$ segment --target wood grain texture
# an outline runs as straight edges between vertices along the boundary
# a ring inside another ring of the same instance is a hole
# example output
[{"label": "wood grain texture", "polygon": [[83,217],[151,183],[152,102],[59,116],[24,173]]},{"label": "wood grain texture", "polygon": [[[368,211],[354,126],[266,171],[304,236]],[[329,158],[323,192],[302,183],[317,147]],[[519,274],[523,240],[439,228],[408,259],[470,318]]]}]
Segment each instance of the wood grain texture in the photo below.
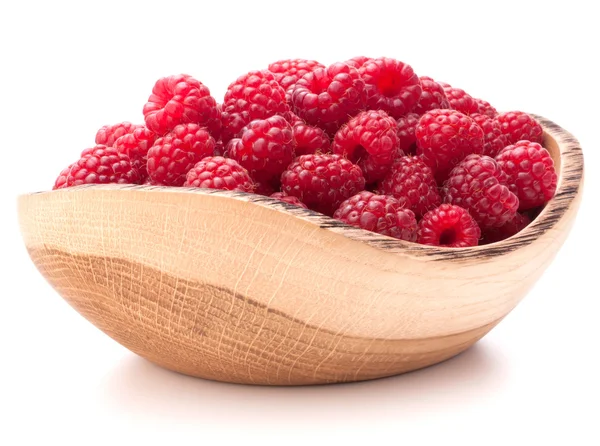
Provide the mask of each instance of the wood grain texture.
[{"label": "wood grain texture", "polygon": [[53,287],[85,318],[130,350],[164,367],[194,376],[239,383],[295,385],[355,381],[392,375],[431,365],[458,354],[478,340],[514,308],[547,267],[566,238],[580,203],[583,177],[583,158],[577,141],[570,134],[544,118],[538,117],[545,130],[545,141],[556,162],[559,179],[558,193],[529,227],[509,240],[486,246],[460,249],[442,249],[399,241],[348,226],[324,216],[261,196],[210,190],[138,186],[87,186],[22,196],[19,200],[19,216],[24,240],[33,262]]}]

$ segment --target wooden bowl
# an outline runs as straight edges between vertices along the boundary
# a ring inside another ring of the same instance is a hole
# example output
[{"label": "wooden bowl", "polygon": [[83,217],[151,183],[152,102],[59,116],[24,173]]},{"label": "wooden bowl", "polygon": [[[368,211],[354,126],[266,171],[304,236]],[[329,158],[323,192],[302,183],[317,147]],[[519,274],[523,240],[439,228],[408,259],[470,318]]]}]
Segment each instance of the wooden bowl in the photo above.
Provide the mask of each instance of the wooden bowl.
[{"label": "wooden bowl", "polygon": [[538,116],[545,130],[545,145],[552,153],[559,176],[557,194],[530,226],[517,235],[492,245],[458,249],[444,249],[405,242],[347,226],[331,218],[262,196],[211,190],[138,186],[85,186],[19,197],[19,222],[28,252],[41,273],[67,302],[98,328],[135,353],[166,368],[189,375],[228,382],[279,385],[296,385],[356,381],[385,377],[425,367],[459,354],[480,339],[512,310],[546,269],[567,236],[582,197],[583,156],[576,138],[553,123]]}]

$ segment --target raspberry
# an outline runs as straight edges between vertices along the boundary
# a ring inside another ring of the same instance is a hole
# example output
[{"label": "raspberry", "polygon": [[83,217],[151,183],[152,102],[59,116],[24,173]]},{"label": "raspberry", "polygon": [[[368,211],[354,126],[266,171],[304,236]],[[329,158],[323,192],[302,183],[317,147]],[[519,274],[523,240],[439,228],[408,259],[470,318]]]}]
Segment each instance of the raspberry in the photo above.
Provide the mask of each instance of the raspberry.
[{"label": "raspberry", "polygon": [[497,110],[488,102],[484,100],[476,98],[474,98],[475,103],[476,103],[478,108],[477,113],[484,115],[485,115],[491,118],[495,118],[498,114]]},{"label": "raspberry", "polygon": [[387,176],[379,183],[378,193],[393,196],[411,210],[419,217],[420,217],[430,210],[440,205],[441,201],[437,186],[432,170],[418,157],[409,156],[405,156],[396,160]]},{"label": "raspberry", "polygon": [[97,145],[94,147],[84,150],[82,156],[78,161],[71,165],[68,172],[65,168],[56,181],[54,189],[76,186],[84,184],[105,184],[109,183],[128,184],[137,184],[141,183],[138,171],[133,167],[128,156],[125,154],[118,152],[116,148],[103,145]]},{"label": "raspberry", "polygon": [[[372,165],[373,169],[362,169],[368,183],[379,180],[388,170],[399,149],[399,142],[396,121],[383,111],[377,110],[364,111],[352,118],[336,133],[332,145],[332,152],[346,157],[363,168],[363,164],[368,160],[367,167]],[[371,176],[375,170],[379,170],[375,177]]]},{"label": "raspberry", "polygon": [[281,116],[276,115],[264,120],[255,120],[242,130],[242,138],[237,138],[231,141],[229,146],[229,156],[237,161],[250,172],[250,175],[260,181],[269,181],[279,178],[281,174],[294,159],[295,147],[292,128],[288,122]]},{"label": "raspberry", "polygon": [[225,147],[222,140],[218,139],[215,143],[215,147],[213,152],[213,156],[226,156],[226,152]]},{"label": "raspberry", "polygon": [[329,151],[331,144],[330,139],[324,131],[318,127],[311,126],[303,123],[293,125],[293,134],[296,145],[295,151],[297,156],[316,153],[318,152],[325,153]]},{"label": "raspberry", "polygon": [[415,154],[417,149],[415,130],[418,124],[420,116],[415,113],[409,113],[397,119],[397,132],[400,143],[400,149],[409,154]]},{"label": "raspberry", "polygon": [[286,102],[285,91],[279,84],[270,71],[264,70],[262,71],[252,71],[237,78],[234,82],[230,84],[225,95],[221,113],[222,131],[222,138],[225,143],[234,138],[241,136],[241,130],[252,121],[258,119],[265,119],[277,114],[283,114],[290,111]]},{"label": "raspberry", "polygon": [[314,154],[299,156],[283,173],[281,177],[281,189],[284,194],[295,196],[309,208],[327,215],[331,216],[343,201],[363,190],[365,186],[365,180],[359,167],[340,155],[327,155]]},{"label": "raspberry", "polygon": [[413,109],[413,113],[421,115],[430,110],[437,109],[450,109],[450,104],[442,86],[431,78],[426,76],[421,76],[419,79],[421,84],[422,90],[421,96]]},{"label": "raspberry", "polygon": [[297,124],[306,124],[304,120],[299,117],[294,113],[292,111],[288,111],[288,112],[282,114],[282,115],[290,124],[290,125],[294,126]]},{"label": "raspberry", "polygon": [[425,214],[419,223],[417,241],[422,244],[457,248],[473,246],[477,246],[481,233],[480,229],[476,222],[471,216],[468,211],[456,205],[443,204],[437,208],[432,210]]},{"label": "raspberry", "polygon": [[63,169],[55,181],[55,183],[53,187],[53,190],[59,189],[67,187],[67,179],[71,169],[73,167],[74,163]]},{"label": "raspberry", "polygon": [[120,137],[114,142],[114,146],[119,152],[127,154],[131,161],[133,167],[137,169],[143,181],[148,177],[146,165],[147,163],[147,154],[149,149],[154,143],[156,139],[156,134],[147,129],[144,125],[135,129],[131,132]]},{"label": "raspberry", "polygon": [[510,191],[506,184],[506,176],[496,161],[488,156],[474,154],[468,156],[452,170],[442,189],[444,202],[460,206],[468,211],[482,229],[493,227],[499,227],[503,225],[514,217],[519,206],[519,201],[516,195]]},{"label": "raspberry", "polygon": [[363,56],[356,56],[344,62],[345,63],[357,69],[358,69],[363,66],[362,65],[368,61],[372,60],[373,59]]},{"label": "raspberry", "polygon": [[482,237],[480,244],[488,244],[504,240],[516,234],[526,227],[532,220],[525,214],[517,213],[514,218],[510,220],[502,226],[497,228],[490,228],[484,231]]},{"label": "raspberry", "polygon": [[168,186],[181,186],[185,182],[187,173],[194,165],[207,156],[212,156],[215,148],[215,141],[210,135],[207,129],[196,124],[190,123],[176,126],[171,132],[156,140],[154,145],[149,149],[148,154],[147,170],[150,177],[155,183]]},{"label": "raspberry", "polygon": [[289,59],[285,60],[281,60],[273,63],[268,66],[269,71],[274,74],[276,80],[286,92],[286,98],[289,102],[288,91],[290,91],[290,96],[291,94],[290,88],[302,77],[307,73],[313,71],[318,68],[326,68],[323,64],[313,60],[297,59]]},{"label": "raspberry", "polygon": [[424,114],[420,119],[415,131],[417,142],[417,154],[422,156],[425,162],[433,169],[439,182],[446,177],[448,172],[466,156],[473,153],[481,153],[483,149],[483,131],[473,119],[455,110],[433,110]]},{"label": "raspberry", "polygon": [[543,130],[539,123],[532,117],[528,114],[520,111],[513,111],[499,114],[496,118],[501,127],[502,133],[506,136],[508,144],[514,144],[522,140],[526,140],[542,144]]},{"label": "raspberry", "polygon": [[244,192],[252,192],[255,187],[246,169],[239,165],[236,161],[218,156],[209,156],[200,161],[187,173],[184,187],[194,187],[237,191]]},{"label": "raspberry", "polygon": [[350,225],[391,237],[412,242],[416,242],[417,232],[417,222],[413,212],[404,208],[401,202],[390,196],[376,194],[366,191],[362,191],[341,203],[333,217]]},{"label": "raspberry", "polygon": [[97,131],[95,139],[95,143],[101,145],[105,145],[111,148],[115,142],[118,138],[131,132],[138,128],[143,128],[143,125],[137,125],[126,121],[124,122],[112,125],[106,125],[102,127]]},{"label": "raspberry", "polygon": [[478,105],[474,98],[461,89],[452,87],[448,84],[444,83],[439,83],[444,87],[444,91],[449,101],[451,108],[460,112],[466,115],[478,112]]},{"label": "raspberry", "polygon": [[172,130],[178,125],[191,123],[206,127],[212,132],[219,129],[220,125],[217,104],[207,87],[199,81],[186,74],[181,74],[161,78],[155,83],[148,101],[143,108],[143,112],[147,128],[159,135],[163,135]]},{"label": "raspberry", "polygon": [[523,140],[504,148],[496,157],[497,162],[507,176],[510,190],[519,197],[519,211],[528,210],[543,205],[554,196],[557,185],[557,175],[554,168],[554,162],[547,150],[537,143]]},{"label": "raspberry", "polygon": [[272,194],[271,193],[270,197],[287,203],[290,204],[301,207],[305,209],[308,209],[306,205],[300,201],[297,197],[293,196],[287,196],[280,192],[276,192]]},{"label": "raspberry", "polygon": [[484,142],[482,154],[493,158],[508,144],[505,136],[502,132],[499,123],[495,120],[484,114],[475,113],[469,116],[482,128],[484,135]]},{"label": "raspberry", "polygon": [[347,121],[349,116],[353,116],[364,108],[364,82],[360,76],[358,70],[344,63],[336,63],[326,68],[320,68],[303,76],[295,85],[292,94],[293,111],[308,124],[317,126],[325,130],[328,134],[332,135]]},{"label": "raspberry", "polygon": [[276,188],[269,182],[262,181],[258,181],[254,180],[255,188],[254,193],[259,195],[270,196],[274,193],[275,193]]},{"label": "raspberry", "polygon": [[408,112],[416,105],[421,95],[422,89],[418,78],[411,66],[400,61],[390,58],[379,58],[366,61],[359,69],[360,76],[364,79],[367,107],[376,110],[383,110],[396,119]]}]

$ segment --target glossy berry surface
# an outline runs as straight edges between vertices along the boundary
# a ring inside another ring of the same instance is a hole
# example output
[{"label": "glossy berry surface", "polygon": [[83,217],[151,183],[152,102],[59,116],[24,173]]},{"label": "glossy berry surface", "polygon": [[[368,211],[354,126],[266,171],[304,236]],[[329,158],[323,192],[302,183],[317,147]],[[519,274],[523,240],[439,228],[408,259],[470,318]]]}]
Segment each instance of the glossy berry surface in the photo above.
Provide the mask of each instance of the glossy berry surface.
[{"label": "glossy berry surface", "polygon": [[480,229],[475,221],[470,215],[468,211],[458,206],[447,204],[442,205],[430,211],[419,221],[417,241],[422,244],[436,246],[440,246],[458,248],[476,246],[481,235]]}]

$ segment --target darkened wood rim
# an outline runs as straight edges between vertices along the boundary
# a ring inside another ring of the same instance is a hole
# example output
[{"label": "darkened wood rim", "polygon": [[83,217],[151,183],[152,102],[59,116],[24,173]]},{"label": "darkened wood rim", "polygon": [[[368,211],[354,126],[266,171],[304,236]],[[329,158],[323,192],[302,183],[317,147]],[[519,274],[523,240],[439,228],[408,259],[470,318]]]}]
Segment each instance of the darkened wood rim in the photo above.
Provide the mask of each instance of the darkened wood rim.
[{"label": "darkened wood rim", "polygon": [[487,245],[465,248],[441,248],[402,241],[353,227],[319,213],[301,208],[275,199],[259,195],[208,189],[137,185],[86,185],[54,191],[39,192],[35,194],[68,193],[78,193],[87,189],[116,190],[135,190],[162,193],[187,193],[203,195],[216,195],[253,203],[262,206],[286,212],[317,225],[323,229],[337,233],[387,252],[403,253],[429,257],[433,260],[460,260],[489,258],[505,254],[528,245],[555,226],[569,208],[582,187],[584,167],[582,150],[576,138],[571,134],[553,122],[541,116],[533,115],[541,124],[545,133],[557,142],[560,153],[560,164],[558,172],[558,183],[556,195],[544,208],[534,221],[526,228],[514,236],[500,242]]}]

